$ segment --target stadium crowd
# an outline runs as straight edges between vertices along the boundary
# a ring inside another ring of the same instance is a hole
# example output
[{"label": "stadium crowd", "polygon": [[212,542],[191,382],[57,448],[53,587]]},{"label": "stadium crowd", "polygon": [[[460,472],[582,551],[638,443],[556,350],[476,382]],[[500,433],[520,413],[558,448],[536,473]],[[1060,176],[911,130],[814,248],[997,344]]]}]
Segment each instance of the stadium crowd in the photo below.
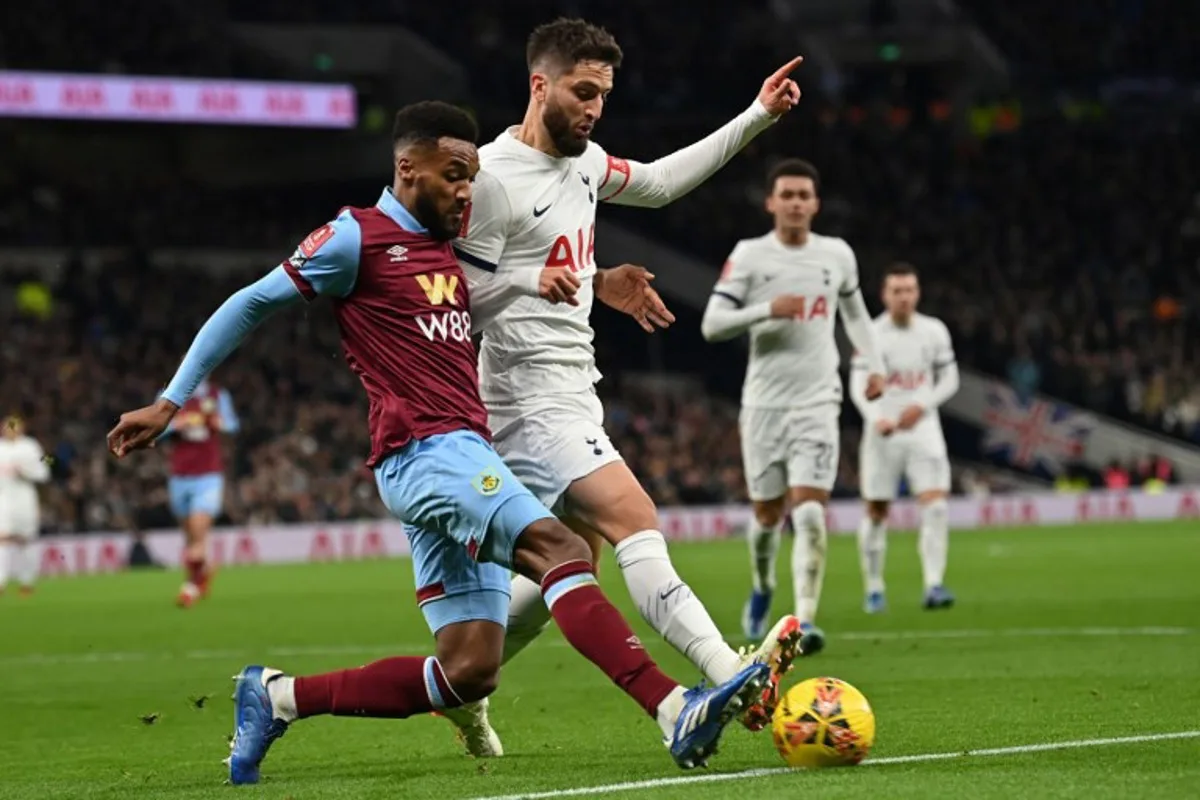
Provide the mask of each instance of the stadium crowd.
[{"label": "stadium crowd", "polygon": [[[858,105],[806,82],[803,106],[685,200],[657,211],[606,209],[601,213],[672,243],[717,268],[736,240],[765,231],[761,176],[778,155],[804,155],[823,170],[823,212],[817,230],[845,236],[856,248],[868,290],[887,261],[902,257],[922,270],[926,310],[947,319],[962,363],[1008,379],[1024,393],[1043,392],[1200,443],[1200,355],[1190,345],[1200,333],[1200,122],[1193,111],[1161,126],[1151,110],[1131,119],[1110,111],[1081,120],[1043,102],[1008,133],[975,136],[932,114],[887,117],[878,103]],[[0,409],[20,408],[53,456],[57,479],[46,494],[46,526],[59,530],[157,526],[167,521],[163,464],[157,457],[116,464],[102,450],[103,433],[121,410],[143,403],[162,385],[203,318],[250,273],[220,279],[181,269],[153,277],[137,248],[94,273],[67,262],[48,283],[54,301],[43,311],[18,307],[16,287],[29,276],[18,262],[5,264],[0,295]],[[332,519],[380,512],[372,481],[360,466],[366,448],[363,401],[339,354],[327,311],[316,309],[263,328],[216,378],[231,390],[242,420],[227,511],[233,522]],[[301,235],[346,202],[370,203],[380,183],[313,186],[300,193],[269,186],[234,191],[209,187],[168,170],[127,176],[123,184],[55,171],[27,129],[0,123],[0,146],[19,156],[0,165],[0,237],[10,244],[267,247],[284,254]],[[616,31],[628,55],[597,140],[623,156],[650,159],[693,140],[742,108],[777,59],[762,42],[771,23],[766,3],[755,2],[737,25],[713,26],[699,13],[635,15],[629,4],[608,5],[597,16]],[[617,376],[605,384],[612,436],[659,503],[696,503],[743,499],[734,405],[730,396],[678,397],[643,390]],[[165,21],[105,38],[108,12],[91,26],[37,25],[29,7],[18,4],[0,11],[0,65],[17,68],[266,76],[272,68],[231,45],[212,47],[217,19],[183,26],[176,4],[153,4]],[[544,14],[531,3],[471,6],[466,47],[442,23],[454,4],[381,4],[366,6],[310,0],[227,4],[236,20],[400,22],[416,27],[467,64],[487,136],[518,116],[524,101],[522,37]],[[1013,29],[986,4],[966,3],[1022,59],[1020,74],[1081,79],[1079,52],[1046,53],[1036,44],[1059,16],[1038,13]],[[1161,2],[1136,0],[1124,39],[1107,43],[1113,63],[1137,73],[1166,69],[1194,75],[1196,55],[1169,36],[1155,59],[1139,59],[1137,42],[1162,25]],[[843,442],[842,491],[853,489],[856,442]],[[696,330],[671,341],[703,349]],[[875,96],[882,103],[913,100],[902,92]],[[595,4],[579,0],[576,10],[591,14]]]}]

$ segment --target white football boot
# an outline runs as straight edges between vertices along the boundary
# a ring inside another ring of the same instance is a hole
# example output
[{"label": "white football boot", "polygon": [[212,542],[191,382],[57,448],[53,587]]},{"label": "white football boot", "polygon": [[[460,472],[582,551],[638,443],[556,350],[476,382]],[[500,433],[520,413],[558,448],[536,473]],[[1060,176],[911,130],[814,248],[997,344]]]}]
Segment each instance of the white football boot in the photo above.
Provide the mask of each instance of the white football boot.
[{"label": "white football boot", "polygon": [[497,734],[488,721],[488,701],[486,698],[480,701],[466,704],[459,707],[441,710],[435,713],[448,719],[457,727],[456,736],[469,755],[479,758],[494,758],[503,756],[503,746]]}]

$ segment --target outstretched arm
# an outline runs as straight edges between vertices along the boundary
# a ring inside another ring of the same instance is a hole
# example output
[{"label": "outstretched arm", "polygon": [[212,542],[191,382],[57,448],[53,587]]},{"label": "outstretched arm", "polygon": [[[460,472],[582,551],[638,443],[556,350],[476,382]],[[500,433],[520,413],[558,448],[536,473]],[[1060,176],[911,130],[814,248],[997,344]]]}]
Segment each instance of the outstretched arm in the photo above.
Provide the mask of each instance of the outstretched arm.
[{"label": "outstretched arm", "polygon": [[787,76],[803,61],[798,56],[766,79],[754,103],[731,121],[698,142],[650,163],[644,163],[608,156],[607,168],[599,189],[600,200],[618,204],[647,207],[661,207],[687,194],[714,174],[758,135],[767,129],[799,100],[799,87]]},{"label": "outstretched arm", "polygon": [[709,300],[701,324],[701,332],[706,341],[717,342],[732,339],[746,332],[756,323],[771,318],[771,303],[766,301],[743,308],[735,299],[716,290]]}]

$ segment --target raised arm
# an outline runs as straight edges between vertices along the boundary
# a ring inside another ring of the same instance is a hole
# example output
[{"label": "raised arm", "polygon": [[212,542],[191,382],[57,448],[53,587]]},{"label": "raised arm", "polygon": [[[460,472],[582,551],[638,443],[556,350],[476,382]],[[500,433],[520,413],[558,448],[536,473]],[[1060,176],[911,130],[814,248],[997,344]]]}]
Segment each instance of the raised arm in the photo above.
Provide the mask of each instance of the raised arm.
[{"label": "raised arm", "polygon": [[758,96],[752,105],[732,120],[706,137],[682,149],[649,163],[645,163],[608,156],[604,177],[599,188],[599,200],[617,204],[646,207],[661,207],[687,194],[714,174],[758,135],[767,129],[799,100],[799,88],[788,76],[803,61],[798,56],[765,80]]},{"label": "raised arm", "polygon": [[168,427],[175,413],[190,397],[200,383],[241,344],[246,335],[267,318],[282,309],[323,294],[344,297],[352,291],[357,275],[361,236],[357,222],[349,212],[344,212],[336,220],[321,227],[304,239],[289,259],[262,278],[234,293],[213,314],[200,329],[168,386],[154,405],[123,414],[119,423],[108,435],[109,448],[119,457],[133,450],[151,446]]}]

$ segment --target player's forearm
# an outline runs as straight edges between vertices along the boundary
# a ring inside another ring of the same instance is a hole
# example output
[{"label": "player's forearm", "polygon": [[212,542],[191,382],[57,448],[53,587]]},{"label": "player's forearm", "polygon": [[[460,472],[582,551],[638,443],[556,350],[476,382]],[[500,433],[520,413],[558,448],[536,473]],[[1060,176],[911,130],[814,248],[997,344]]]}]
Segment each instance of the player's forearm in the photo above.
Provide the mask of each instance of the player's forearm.
[{"label": "player's forearm", "polygon": [[765,302],[742,308],[733,307],[732,301],[719,295],[714,295],[710,299],[701,323],[701,333],[707,342],[718,342],[732,339],[747,332],[753,325],[770,317],[770,302]]},{"label": "player's forearm", "polygon": [[879,404],[868,401],[866,397],[866,390],[868,374],[868,368],[862,363],[854,363],[850,372],[850,399],[868,426],[872,425],[880,418]]},{"label": "player's forearm", "polygon": [[491,274],[481,269],[462,264],[468,282],[472,333],[478,333],[489,327],[513,302],[521,297],[538,297],[538,283],[540,275],[537,270],[513,270],[497,274]]},{"label": "player's forearm", "polygon": [[49,480],[50,474],[49,466],[42,457],[20,466],[18,471],[22,478],[27,481],[33,483],[43,483]]},{"label": "player's forearm", "polygon": [[953,397],[960,387],[960,377],[956,362],[951,362],[937,369],[939,374],[930,395],[929,405],[930,409],[936,409]]},{"label": "player's forearm", "polygon": [[840,299],[839,308],[847,335],[858,354],[865,363],[869,374],[884,374],[884,367],[874,328],[860,290],[856,290],[851,294]]},{"label": "player's forearm", "polygon": [[776,121],[757,99],[753,105],[732,120],[703,139],[675,152],[649,163],[630,162],[630,180],[627,186],[608,200],[617,204],[647,207],[660,207],[676,200],[690,192],[714,174],[751,141]]},{"label": "player's forearm", "polygon": [[255,283],[240,290],[226,300],[200,329],[171,382],[161,397],[178,407],[183,405],[203,380],[238,347],[248,333],[268,317],[283,308],[300,303],[303,299],[282,267],[276,269]]}]

